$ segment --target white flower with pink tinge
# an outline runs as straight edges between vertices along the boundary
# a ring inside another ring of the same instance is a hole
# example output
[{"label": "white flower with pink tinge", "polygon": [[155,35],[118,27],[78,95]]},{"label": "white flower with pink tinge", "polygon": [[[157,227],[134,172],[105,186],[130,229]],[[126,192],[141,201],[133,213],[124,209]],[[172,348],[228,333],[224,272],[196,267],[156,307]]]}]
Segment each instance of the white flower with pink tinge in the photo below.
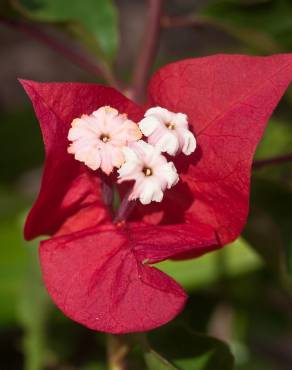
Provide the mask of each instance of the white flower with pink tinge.
[{"label": "white flower with pink tinge", "polygon": [[125,160],[122,148],[132,142],[139,140],[142,135],[140,130],[137,124],[127,118],[127,114],[121,114],[115,109],[108,106],[104,106],[95,111],[90,115],[83,115],[79,118],[74,119],[68,134],[68,139],[72,142],[68,148],[68,152],[74,155],[76,160],[84,163],[93,170],[100,169],[108,175],[109,175],[115,167],[119,168]]},{"label": "white flower with pink tinge", "polygon": [[165,152],[173,156],[183,151],[184,155],[189,155],[196,150],[196,140],[193,134],[188,128],[188,119],[186,114],[180,113],[173,113],[164,108],[158,107],[154,107],[147,110],[144,116],[145,118],[139,122],[139,126],[142,132],[148,139],[148,143],[149,143],[157,147],[161,152]]},{"label": "white flower with pink tinge", "polygon": [[168,162],[158,149],[151,145],[141,140],[138,141],[123,149],[125,157],[125,162],[118,171],[119,175],[118,182],[121,183],[125,181],[136,181],[128,200],[133,200],[140,199],[142,204],[148,204],[152,201],[161,202],[163,198],[163,192],[176,184],[179,179],[176,169],[173,162]]}]

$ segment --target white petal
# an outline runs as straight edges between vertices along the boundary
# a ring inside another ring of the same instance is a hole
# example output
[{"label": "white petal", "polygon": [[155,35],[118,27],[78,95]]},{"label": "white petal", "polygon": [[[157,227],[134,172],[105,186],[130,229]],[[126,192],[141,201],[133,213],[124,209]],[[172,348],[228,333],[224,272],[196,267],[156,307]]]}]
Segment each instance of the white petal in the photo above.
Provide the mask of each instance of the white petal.
[{"label": "white petal", "polygon": [[108,175],[111,173],[114,167],[113,163],[112,162],[112,156],[111,145],[104,144],[102,148],[102,150],[100,150],[101,161],[101,165],[100,166],[103,172],[104,172]]},{"label": "white petal", "polygon": [[156,152],[155,148],[151,145],[142,140],[136,141],[138,142],[133,143],[133,148],[135,148],[135,150],[140,160],[142,160],[147,163],[148,162],[152,159],[152,157]]},{"label": "white petal", "polygon": [[159,125],[160,123],[157,119],[156,117],[150,116],[143,119],[138,123],[139,127],[143,134],[147,137],[152,134]]},{"label": "white petal", "polygon": [[68,136],[67,135],[68,140],[73,141],[78,139],[84,135],[84,130],[77,127],[73,127],[69,129]]},{"label": "white petal", "polygon": [[140,172],[141,172],[141,170],[137,165],[135,162],[125,162],[118,170],[119,177],[118,179],[119,183],[123,182],[124,181],[134,180],[137,176],[135,175]]},{"label": "white petal", "polygon": [[122,149],[123,148],[116,147],[110,144],[107,144],[111,146],[111,151],[110,149],[111,154],[111,158],[113,166],[119,168],[120,168],[125,161],[125,157],[123,152]]},{"label": "white petal", "polygon": [[196,147],[196,140],[193,134],[188,130],[181,130],[181,132],[180,132],[183,138],[184,143],[182,148],[182,152],[186,155],[189,155],[195,151]]},{"label": "white petal", "polygon": [[118,170],[119,178],[118,177],[118,182],[120,183],[124,181],[132,180],[136,179],[137,175],[137,174],[141,173],[141,165],[138,157],[134,150],[129,147],[123,147],[122,151],[123,151],[125,161],[122,165]]},{"label": "white petal", "polygon": [[71,127],[68,133],[68,140],[73,141],[74,141],[80,138],[86,137],[90,137],[94,136],[94,133],[86,128],[82,127],[75,126],[77,127]]},{"label": "white petal", "polygon": [[82,116],[78,125],[79,127],[83,127],[87,129],[89,131],[98,136],[101,134],[101,129],[103,129],[103,127],[101,124],[101,120],[98,119],[92,115],[88,116],[89,115],[82,115]]},{"label": "white petal", "polygon": [[98,150],[90,149],[92,150],[88,151],[86,158],[85,163],[89,168],[93,170],[97,170],[100,167],[101,161],[100,155]]},{"label": "white petal", "polygon": [[147,179],[145,179],[143,186],[144,184],[144,186],[139,198],[142,204],[148,204],[152,201],[160,202],[161,201],[163,197],[163,193],[159,185],[159,182],[155,180],[157,179],[151,178]]},{"label": "white petal", "polygon": [[85,148],[77,150],[75,150],[74,145],[74,143],[70,148],[72,153],[76,154],[74,155],[75,159],[81,162],[87,162],[87,158],[89,157],[89,153],[91,149],[92,148]]},{"label": "white petal", "polygon": [[176,185],[179,180],[179,177],[175,166],[173,162],[168,162],[155,171],[155,176],[156,176],[161,180],[163,179],[166,183],[167,184],[167,188],[169,189],[175,185]]},{"label": "white petal", "polygon": [[139,172],[136,176],[135,183],[132,190],[131,194],[129,196],[129,200],[134,200],[139,199],[140,194],[143,189],[144,186],[145,176],[142,172]]},{"label": "white petal", "polygon": [[126,162],[136,162],[134,163],[138,162],[138,159],[137,155],[133,149],[132,150],[129,146],[127,147],[123,147],[122,149],[125,159]]},{"label": "white petal", "polygon": [[156,148],[162,152],[166,152],[170,155],[175,155],[177,152],[179,148],[179,143],[178,139],[174,133],[170,132],[166,132],[155,144],[155,148]]},{"label": "white petal", "polygon": [[188,129],[188,118],[186,114],[182,113],[176,113],[175,115],[174,113],[174,118],[173,120],[177,128],[178,127],[184,128]]},{"label": "white petal", "polygon": [[148,117],[152,115],[161,119],[162,121],[167,122],[170,120],[171,116],[171,112],[164,108],[160,107],[153,107],[149,109],[148,109],[145,114],[145,115],[143,116]]},{"label": "white petal", "polygon": [[103,118],[107,115],[111,117],[109,118],[112,118],[118,115],[119,113],[116,109],[109,106],[103,106],[101,107],[92,113],[93,116],[97,118]]}]

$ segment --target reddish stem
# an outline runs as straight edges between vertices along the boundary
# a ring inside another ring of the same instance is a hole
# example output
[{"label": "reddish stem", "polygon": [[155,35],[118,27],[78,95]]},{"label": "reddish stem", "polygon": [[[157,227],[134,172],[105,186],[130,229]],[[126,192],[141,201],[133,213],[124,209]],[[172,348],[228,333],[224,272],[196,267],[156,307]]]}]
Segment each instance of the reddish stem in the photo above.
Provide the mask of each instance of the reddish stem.
[{"label": "reddish stem", "polygon": [[161,20],[161,26],[165,28],[169,28],[190,27],[194,27],[201,26],[206,24],[206,20],[197,16],[171,16],[173,17],[168,16],[164,16]]},{"label": "reddish stem", "polygon": [[[138,57],[133,77],[133,88],[132,93],[129,94],[132,99],[137,102],[142,102],[145,95],[145,91],[150,69],[153,63],[159,42],[160,27],[160,23],[162,11],[163,0],[149,0],[149,11],[145,34],[145,39],[139,56]],[[120,205],[113,222],[116,223],[120,223],[126,221],[136,205],[136,202],[127,200],[130,192],[125,195],[125,196]]]},{"label": "reddish stem", "polygon": [[259,160],[254,161],[253,166],[254,169],[259,169],[265,167],[265,166],[282,164],[288,162],[292,161],[292,154],[286,154],[288,155],[284,155],[270,158]]},{"label": "reddish stem", "polygon": [[145,91],[149,75],[149,72],[155,58],[155,57],[159,42],[159,37],[161,28],[160,23],[162,11],[162,8],[164,0],[149,0],[149,12],[145,30],[145,38],[142,44],[142,48],[138,57],[134,72],[133,79],[133,88],[132,99],[138,102],[142,102],[145,96]]},{"label": "reddish stem", "polygon": [[125,335],[114,335],[108,334],[107,337],[107,358],[108,366],[109,370],[126,370],[129,368],[128,365],[127,356],[130,350],[130,346],[127,340],[127,336]]},{"label": "reddish stem", "polygon": [[95,77],[102,78],[109,84],[112,86],[117,86],[117,83],[115,79],[110,70],[103,66],[97,64],[93,62],[85,56],[77,51],[61,42],[60,40],[48,34],[39,28],[34,26],[31,24],[18,20],[12,20],[8,19],[0,18],[0,23],[1,23],[9,27],[24,33],[30,36],[54,50],[79,67]]},{"label": "reddish stem", "polygon": [[114,218],[113,221],[114,224],[119,224],[127,221],[127,220],[136,206],[136,202],[135,201],[131,201],[128,199],[132,189],[129,189],[131,190],[127,192],[122,200],[120,205]]}]

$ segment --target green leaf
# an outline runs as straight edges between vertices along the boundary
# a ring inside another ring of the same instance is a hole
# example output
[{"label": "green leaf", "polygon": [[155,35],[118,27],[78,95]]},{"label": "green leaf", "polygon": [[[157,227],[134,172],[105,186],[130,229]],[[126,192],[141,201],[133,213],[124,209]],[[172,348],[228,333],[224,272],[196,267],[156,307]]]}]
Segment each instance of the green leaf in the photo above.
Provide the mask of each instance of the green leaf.
[{"label": "green leaf", "polygon": [[245,236],[249,239],[266,260],[274,269],[278,273],[282,274],[286,272],[292,274],[292,211],[292,189],[268,180],[258,178],[253,181],[252,185],[251,202],[252,206],[251,210],[250,219],[245,232]]},{"label": "green leaf", "polygon": [[1,247],[0,252],[0,295],[1,299],[0,310],[0,326],[10,325],[16,322],[17,318],[17,308],[19,293],[21,289],[21,281],[22,281],[25,268],[26,254],[22,244],[22,234],[15,219],[8,218],[5,220],[1,220],[0,223]]},{"label": "green leaf", "polygon": [[75,36],[83,41],[86,45],[92,49],[107,62],[111,62],[115,59],[118,43],[118,30],[117,11],[111,0],[21,0],[11,0],[15,8],[25,16],[36,21],[63,24],[69,26],[70,30]]},{"label": "green leaf", "polygon": [[226,31],[237,37],[250,46],[255,48],[261,52],[274,52],[286,50],[291,50],[292,46],[292,2],[288,0],[245,1],[239,0],[216,0],[202,10],[201,14],[207,21],[223,27]]},{"label": "green leaf", "polygon": [[17,322],[23,330],[23,349],[25,356],[25,370],[39,370],[43,369],[48,358],[45,342],[45,323],[47,316],[50,301],[40,276],[40,270],[38,260],[38,242],[28,243],[23,242],[22,229],[24,218],[14,217],[13,219],[0,222],[0,229],[1,239],[4,243],[1,249],[0,267],[1,275],[0,293],[1,299],[0,319],[5,324],[11,324]]},{"label": "green leaf", "polygon": [[232,277],[258,269],[262,266],[262,260],[253,250],[250,246],[247,241],[240,237],[232,244],[223,248],[223,249],[207,254],[199,258],[182,261],[165,261],[155,266],[170,275],[181,284],[190,292],[201,287],[206,286],[215,282],[224,275],[224,277]]},{"label": "green leaf", "polygon": [[[0,310],[0,326],[11,325],[17,321],[17,307],[19,294],[27,260],[27,255],[23,245],[23,238],[22,231],[19,226],[18,213],[27,207],[30,202],[25,197],[9,188],[0,186],[0,246],[0,295],[1,299]],[[2,149],[6,145],[3,141]],[[5,173],[5,167],[3,167],[3,173]]]},{"label": "green leaf", "polygon": [[[272,119],[266,129],[260,144],[257,150],[255,158],[257,160],[270,158],[290,154],[292,146],[292,127],[291,123],[276,119]],[[261,168],[257,168],[254,172],[254,176],[271,180],[277,181],[284,184],[289,184],[292,180],[292,164],[290,161],[281,163],[281,165],[275,165],[265,166]]]},{"label": "green leaf", "polygon": [[16,13],[12,8],[10,2],[10,0],[1,0],[0,12],[0,16],[8,19],[10,18],[14,18],[16,14],[14,13]]},{"label": "green leaf", "polygon": [[169,362],[154,350],[150,349],[150,350],[146,352],[144,356],[145,358],[146,363],[149,370],[177,370],[177,368],[175,367]]},{"label": "green leaf", "polygon": [[23,344],[23,349],[25,361],[25,370],[42,370],[47,364],[50,356],[47,349],[46,336],[46,325],[48,317],[50,305],[50,301],[45,289],[40,275],[40,271],[38,259],[38,242],[26,243],[25,245],[28,255],[27,267],[26,271],[23,275],[18,311],[19,323],[24,331]]},{"label": "green leaf", "polygon": [[[24,209],[29,206],[31,201],[25,196],[10,188],[9,190],[7,185],[6,187],[0,185],[0,223],[3,221],[9,222],[6,225],[8,229],[13,229],[11,230],[13,233],[14,228],[18,226],[16,224],[14,221],[15,216],[17,215],[19,211]],[[16,234],[16,240],[21,240]],[[20,231],[20,237],[22,236]]]},{"label": "green leaf", "polygon": [[184,370],[232,370],[234,367],[234,359],[227,345],[223,342],[213,338],[200,334],[194,332],[189,329],[177,324],[171,324],[154,331],[149,334],[150,344],[156,351],[152,350],[146,354],[146,360],[149,370],[169,370],[173,369]]},{"label": "green leaf", "polygon": [[[6,198],[4,189],[0,195],[1,210],[9,209],[5,219],[0,217],[0,230],[1,240],[0,261],[0,294],[1,298],[0,313],[0,323],[1,327],[16,324],[20,325],[23,330],[23,349],[25,361],[25,369],[30,370],[42,370],[46,364],[49,357],[47,353],[45,337],[46,333],[44,328],[49,306],[49,300],[43,284],[41,280],[38,259],[38,243],[24,243],[22,232],[23,218],[21,220],[14,213],[19,212],[20,204],[16,207],[16,202],[19,196],[15,200],[11,191]],[[5,198],[5,202],[1,201]]]},{"label": "green leaf", "polygon": [[93,363],[91,363],[81,367],[80,370],[107,370],[106,367],[106,365],[98,364],[95,362]]},{"label": "green leaf", "polygon": [[291,153],[292,143],[292,127],[291,122],[287,122],[276,119],[271,119],[265,131],[262,139],[257,149],[256,155],[256,159],[263,158],[268,158],[280,155]]},{"label": "green leaf", "polygon": [[[43,163],[43,145],[37,122],[30,108],[22,111],[13,111],[5,113],[1,113],[0,118],[1,122],[0,129],[0,136],[2,140],[0,161],[1,175],[1,183],[8,183],[11,188],[11,182],[17,180],[20,176]],[[18,150],[11,150],[11,146],[12,140],[14,147]],[[15,199],[19,198],[19,195],[14,193]],[[30,145],[24,145],[24,141],[28,144]],[[24,139],[24,133],[25,131],[26,138]]]}]

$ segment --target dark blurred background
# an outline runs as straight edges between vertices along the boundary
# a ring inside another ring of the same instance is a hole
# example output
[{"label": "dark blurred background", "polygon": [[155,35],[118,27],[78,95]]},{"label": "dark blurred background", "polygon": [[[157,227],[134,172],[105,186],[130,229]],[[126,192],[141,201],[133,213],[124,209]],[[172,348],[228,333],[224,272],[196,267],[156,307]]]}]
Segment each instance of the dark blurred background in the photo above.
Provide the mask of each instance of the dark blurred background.
[{"label": "dark blurred background", "polygon": [[[22,236],[22,229],[26,213],[37,195],[44,156],[40,131],[30,103],[17,81],[18,77],[40,81],[102,81],[79,67],[44,43],[36,35],[38,30],[79,52],[85,52],[93,63],[98,56],[66,26],[72,20],[45,18],[39,10],[49,0],[22,0],[12,1],[0,0],[0,7],[0,206],[0,370],[39,370],[43,369],[68,370],[95,370],[104,369],[105,354],[104,335],[90,331],[64,317],[51,302],[44,289],[37,260],[37,242],[25,243]],[[255,168],[253,173],[251,211],[248,224],[242,236],[232,246],[195,260],[180,262],[163,262],[161,267],[184,285],[191,295],[185,312],[178,318],[195,330],[225,340],[230,346],[235,357],[237,370],[292,370],[292,297],[291,293],[292,251],[292,165],[288,161],[283,163]],[[279,52],[292,52],[292,0],[287,0],[167,0],[165,4],[160,47],[153,70],[166,63],[188,57],[195,57],[225,52],[264,55]],[[106,22],[99,29],[98,39],[103,49],[99,56],[109,68],[113,67],[124,82],[129,81],[137,53],[141,47],[147,11],[147,1],[137,0],[96,1]],[[270,123],[257,153],[257,160],[292,153],[292,90],[285,95]],[[33,26],[33,32],[27,31],[22,22]],[[114,50],[107,53],[107,43],[112,42]],[[113,39],[118,36],[118,44]]]}]

